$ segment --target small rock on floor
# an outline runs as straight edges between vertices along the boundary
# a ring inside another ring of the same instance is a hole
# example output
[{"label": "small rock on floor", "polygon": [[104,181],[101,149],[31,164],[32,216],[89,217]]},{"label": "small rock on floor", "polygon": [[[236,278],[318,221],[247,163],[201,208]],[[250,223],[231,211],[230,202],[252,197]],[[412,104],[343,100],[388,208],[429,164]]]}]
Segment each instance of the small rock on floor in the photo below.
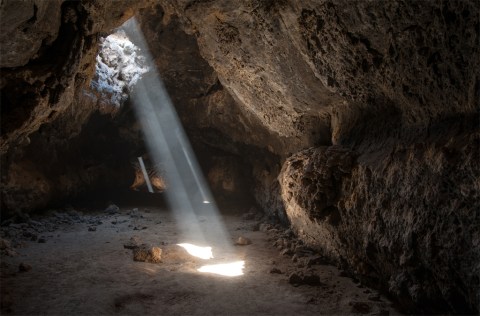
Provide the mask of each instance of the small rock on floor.
[{"label": "small rock on floor", "polygon": [[236,240],[235,245],[239,245],[243,246],[246,245],[250,245],[252,243],[250,239],[249,239],[245,237],[241,236]]},{"label": "small rock on floor", "polygon": [[146,262],[151,263],[160,263],[161,261],[162,249],[157,247],[152,246],[147,244],[143,244],[133,249],[134,259],[134,261]]},{"label": "small rock on floor", "polygon": [[88,227],[88,231],[96,231],[96,227],[94,226],[90,226],[92,227]]},{"label": "small rock on floor", "polygon": [[114,204],[112,204],[108,206],[105,210],[106,213],[111,214],[119,213],[119,209],[120,210],[118,206]]},{"label": "small rock on floor", "polygon": [[283,274],[283,272],[279,269],[274,267],[274,269],[273,267],[270,271],[271,274]]},{"label": "small rock on floor", "polygon": [[32,269],[31,265],[23,263],[20,263],[19,266],[19,272],[26,272],[31,270]]}]

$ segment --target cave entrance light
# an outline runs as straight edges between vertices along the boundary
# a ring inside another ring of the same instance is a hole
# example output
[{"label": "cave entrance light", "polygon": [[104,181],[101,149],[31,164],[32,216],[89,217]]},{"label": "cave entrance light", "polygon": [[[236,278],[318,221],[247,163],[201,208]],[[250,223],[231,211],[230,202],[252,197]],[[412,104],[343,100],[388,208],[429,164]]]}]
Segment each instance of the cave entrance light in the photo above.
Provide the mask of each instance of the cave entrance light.
[{"label": "cave entrance light", "polygon": [[[131,99],[139,121],[142,127],[150,154],[156,164],[165,166],[167,179],[169,187],[165,194],[172,209],[182,237],[186,241],[182,244],[196,245],[196,250],[211,248],[214,255],[218,254],[227,261],[215,265],[208,265],[201,267],[198,271],[230,276],[235,276],[243,274],[244,262],[239,263],[238,258],[232,262],[227,260],[232,258],[222,257],[233,252],[230,238],[220,217],[218,209],[193,153],[192,149],[171,101],[158,73],[143,35],[135,19],[134,17],[121,26],[130,39],[139,47],[142,52],[150,72],[145,74],[136,84]],[[201,256],[209,257],[211,253],[206,255],[200,252]]]}]

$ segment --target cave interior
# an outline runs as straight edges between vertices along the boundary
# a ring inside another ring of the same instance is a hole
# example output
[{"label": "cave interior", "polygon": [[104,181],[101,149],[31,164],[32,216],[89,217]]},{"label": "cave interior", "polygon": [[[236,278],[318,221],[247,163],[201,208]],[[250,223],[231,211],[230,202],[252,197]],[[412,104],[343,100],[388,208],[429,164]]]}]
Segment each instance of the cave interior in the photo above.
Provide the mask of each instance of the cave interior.
[{"label": "cave interior", "polygon": [[407,314],[479,314],[480,302],[480,1],[260,0],[106,0],[4,0],[0,2],[1,175],[0,275],[1,313],[16,315],[99,314],[256,314],[263,315],[356,314],[387,315]]}]

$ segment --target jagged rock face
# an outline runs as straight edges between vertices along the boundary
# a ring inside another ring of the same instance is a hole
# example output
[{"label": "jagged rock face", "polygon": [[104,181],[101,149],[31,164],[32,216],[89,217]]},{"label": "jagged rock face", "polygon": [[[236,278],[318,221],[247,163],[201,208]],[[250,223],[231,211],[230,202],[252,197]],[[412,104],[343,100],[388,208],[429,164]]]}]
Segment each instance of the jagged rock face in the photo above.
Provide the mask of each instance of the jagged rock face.
[{"label": "jagged rock face", "polygon": [[52,121],[71,105],[76,89],[80,89],[93,75],[97,50],[98,33],[109,32],[132,15],[135,9],[145,6],[146,1],[133,1],[99,2],[94,1],[74,2],[52,1],[32,1],[23,2],[13,1],[3,1],[0,8],[2,28],[1,62],[2,76],[0,84],[2,105],[1,132],[2,139],[0,153],[5,154],[9,147],[23,144],[28,141],[28,135],[37,130],[41,125]]},{"label": "jagged rock face", "polygon": [[[95,145],[87,146],[89,139],[73,141],[69,145],[69,140],[81,134],[82,126],[96,109],[96,105],[85,98],[85,91],[94,72],[99,34],[110,31],[134,14],[135,10],[146,5],[147,1],[121,1],[109,2],[91,1],[73,2],[72,1],[2,1],[0,6],[1,22],[1,79],[0,83],[2,112],[1,121],[1,171],[2,216],[14,210],[30,210],[45,206],[53,199],[63,198],[69,194],[81,191],[98,180],[94,166],[100,166],[106,176],[110,171],[106,162],[88,162],[88,158],[77,164],[81,159],[89,156],[88,150],[99,149]],[[98,177],[102,179],[109,178],[115,182],[115,171],[107,177]],[[80,149],[87,151],[79,155]],[[87,131],[83,136],[90,135]],[[66,157],[73,158],[70,162]]]},{"label": "jagged rock face", "polygon": [[280,175],[283,199],[286,205],[286,211],[293,227],[306,243],[319,249],[358,276],[389,291],[405,305],[426,312],[449,309],[458,313],[468,313],[478,308],[479,297],[480,253],[480,215],[478,211],[480,207],[478,155],[479,132],[474,135],[461,135],[462,143],[455,138],[428,144],[397,145],[381,153],[382,159],[375,160],[378,165],[372,165],[345,148],[335,146],[311,149],[295,154],[286,161]]},{"label": "jagged rock face", "polygon": [[[478,247],[478,166],[475,162],[478,152],[478,136],[479,59],[479,5],[477,1],[407,3],[400,1],[381,3],[373,1],[248,1],[242,2],[214,1],[164,0],[166,13],[177,16],[186,31],[195,34],[202,55],[216,71],[220,82],[245,109],[288,146],[270,146],[269,151],[284,156],[306,147],[332,143],[340,146],[308,150],[290,158],[280,174],[282,199],[292,224],[304,239],[358,274],[387,289],[412,310],[448,310],[463,312],[479,310],[478,260],[480,251]],[[268,194],[262,194],[263,205],[271,207],[277,200]],[[260,179],[267,173],[264,167],[253,172]],[[440,237],[440,231],[451,232]],[[273,185],[268,192],[275,194]]]}]

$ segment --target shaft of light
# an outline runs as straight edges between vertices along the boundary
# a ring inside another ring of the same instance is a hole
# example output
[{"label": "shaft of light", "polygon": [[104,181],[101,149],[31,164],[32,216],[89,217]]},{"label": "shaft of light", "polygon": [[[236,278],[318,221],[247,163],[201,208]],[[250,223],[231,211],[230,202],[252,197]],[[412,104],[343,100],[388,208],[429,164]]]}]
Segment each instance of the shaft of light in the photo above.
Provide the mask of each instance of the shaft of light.
[{"label": "shaft of light", "polygon": [[[141,50],[151,71],[143,76],[138,82],[131,97],[138,119],[141,124],[150,153],[156,165],[164,164],[166,172],[166,177],[169,187],[165,193],[178,223],[181,231],[186,240],[196,241],[201,244],[207,244],[213,247],[230,247],[230,240],[219,217],[218,210],[200,170],[178,117],[159,75],[156,71],[156,67],[148,51],[148,47],[135,19],[129,19],[123,27],[130,40],[136,44]],[[198,218],[199,214],[203,215],[207,220],[201,223]],[[206,204],[201,202],[206,201],[212,203]]]},{"label": "shaft of light", "polygon": [[152,193],[154,192],[152,186],[146,169],[143,161],[142,157],[138,157],[139,162],[144,178],[149,192]]},{"label": "shaft of light", "polygon": [[[200,182],[198,174],[197,176],[197,171],[199,168],[198,166],[194,166],[192,161],[193,159],[189,157],[188,144],[185,144],[181,136],[180,135],[178,129],[176,134],[179,141],[188,164],[193,175],[199,189],[201,195],[203,199],[203,203],[209,203],[209,199],[207,198],[206,194],[203,189],[203,185]],[[191,153],[191,148],[190,151]]]}]

